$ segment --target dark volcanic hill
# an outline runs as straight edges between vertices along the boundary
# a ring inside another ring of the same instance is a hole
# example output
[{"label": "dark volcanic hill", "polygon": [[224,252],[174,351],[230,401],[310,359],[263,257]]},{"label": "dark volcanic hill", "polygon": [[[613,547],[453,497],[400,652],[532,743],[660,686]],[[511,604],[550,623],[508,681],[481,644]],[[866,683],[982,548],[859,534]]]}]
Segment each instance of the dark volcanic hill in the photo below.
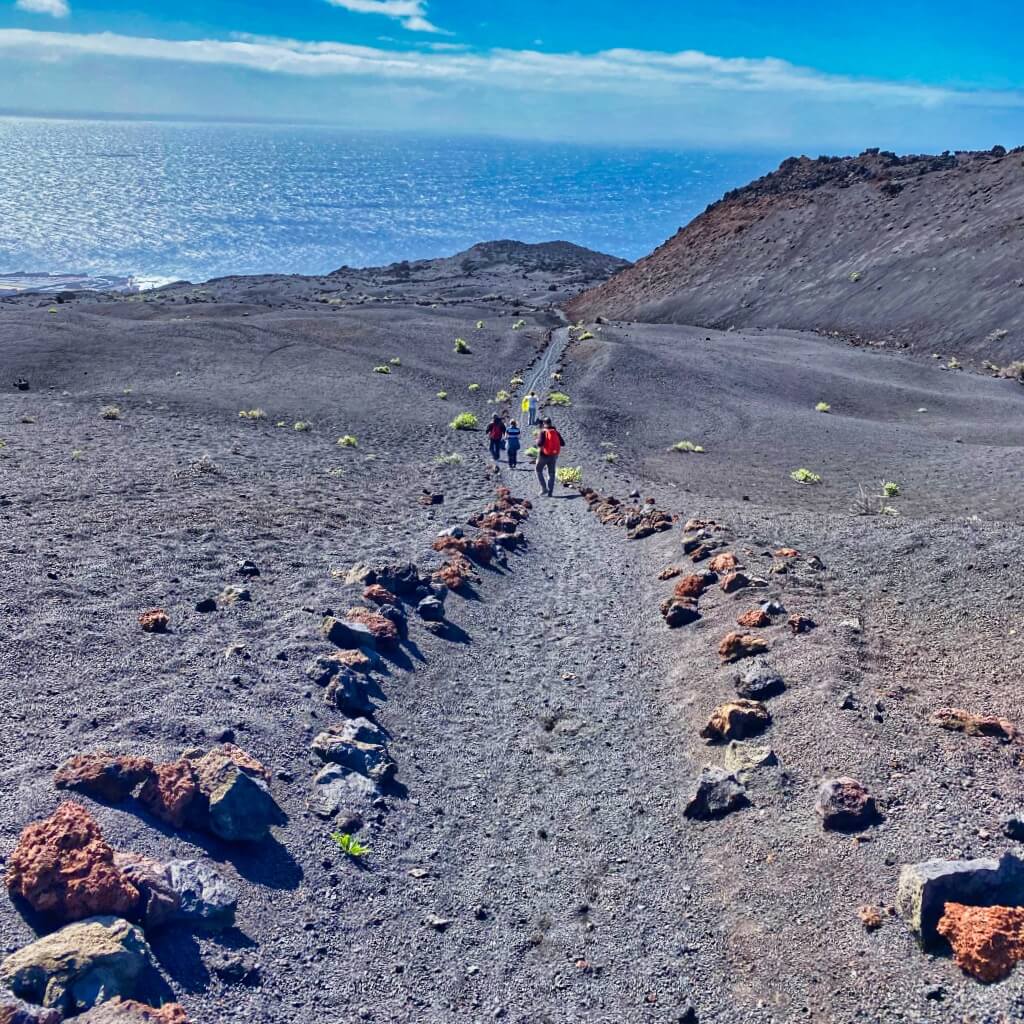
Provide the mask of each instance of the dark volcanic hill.
[{"label": "dark volcanic hill", "polygon": [[649,256],[574,300],[569,307],[574,316],[695,324],[720,327],[779,327],[831,331],[958,356],[986,357],[1004,363],[1024,356],[1024,150],[905,157],[872,149],[856,157],[790,158],[771,174],[726,195]]}]

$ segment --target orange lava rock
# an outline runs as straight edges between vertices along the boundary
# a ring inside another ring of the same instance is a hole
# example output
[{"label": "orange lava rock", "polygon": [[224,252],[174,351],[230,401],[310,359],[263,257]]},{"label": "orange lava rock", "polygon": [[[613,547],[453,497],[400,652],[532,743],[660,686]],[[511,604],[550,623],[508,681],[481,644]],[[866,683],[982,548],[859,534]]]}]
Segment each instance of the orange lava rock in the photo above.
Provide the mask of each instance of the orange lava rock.
[{"label": "orange lava rock", "polygon": [[76,791],[109,803],[118,803],[126,799],[149,775],[153,768],[153,762],[145,757],[118,756],[105,752],[72,756],[57,772],[54,778],[56,788]]},{"label": "orange lava rock", "polygon": [[994,716],[980,716],[959,708],[944,707],[936,710],[932,716],[932,721],[942,728],[953,731],[959,731],[971,736],[992,736],[1006,743],[1019,739],[1019,730],[1012,721]]},{"label": "orange lava rock", "polygon": [[10,893],[25,900],[35,911],[53,916],[64,923],[98,915],[126,916],[135,908],[140,898],[140,892],[114,864],[114,852],[104,839],[99,826],[84,807],[74,802],[63,802],[49,818],[29,824],[23,831],[11,856],[5,878],[6,885]]},{"label": "orange lava rock", "polygon": [[164,609],[158,608],[149,610],[140,615],[138,620],[139,624],[144,631],[154,633],[161,633],[166,632],[170,621],[169,616]]},{"label": "orange lava rock", "polygon": [[367,627],[379,643],[396,642],[399,637],[398,629],[393,622],[381,615],[362,608],[351,608],[345,616],[348,621],[357,622]]},{"label": "orange lava rock", "polygon": [[778,549],[774,553],[775,557],[780,558],[787,559],[798,558],[799,553],[796,549],[788,547],[783,547]]},{"label": "orange lava rock", "polygon": [[808,632],[816,627],[813,620],[808,617],[797,614],[793,614],[788,618],[787,623],[792,633],[795,635]]},{"label": "orange lava rock", "polygon": [[139,800],[154,816],[176,828],[183,827],[200,791],[191,761],[183,759],[177,761],[157,764],[139,794]]},{"label": "orange lava rock", "polygon": [[132,1000],[115,999],[100,1004],[77,1019],[82,1024],[189,1024],[184,1008],[179,1003],[167,1003],[157,1008]]},{"label": "orange lava rock", "polygon": [[702,738],[713,741],[720,741],[745,738],[757,735],[771,722],[771,717],[765,705],[761,701],[739,698],[722,704],[714,709],[707,724],[700,732]]},{"label": "orange lava rock", "polygon": [[384,587],[378,584],[373,584],[364,588],[363,595],[364,598],[378,604],[393,604],[397,603],[397,597]]},{"label": "orange lava rock", "polygon": [[363,652],[357,649],[348,649],[331,652],[327,657],[355,671],[364,672],[368,672],[372,663],[370,658]]},{"label": "orange lava rock", "polygon": [[668,566],[659,572],[657,579],[661,581],[666,581],[675,578],[681,574],[681,570],[678,566],[672,565],[673,566]]},{"label": "orange lava rock", "polygon": [[732,593],[749,586],[750,580],[743,572],[732,572],[725,576],[720,585],[721,590],[726,593]]},{"label": "orange lava rock", "polygon": [[738,617],[736,621],[739,626],[746,628],[761,628],[771,625],[771,617],[763,610],[758,608],[749,610]]},{"label": "orange lava rock", "polygon": [[689,574],[681,579],[675,584],[673,592],[675,597],[684,598],[699,598],[710,584],[714,582],[714,578],[709,578],[704,574]]},{"label": "orange lava rock", "polygon": [[440,552],[454,552],[465,553],[470,549],[472,541],[466,537],[443,536],[438,538],[433,541],[432,546],[433,550]]},{"label": "orange lava rock", "polygon": [[882,916],[878,909],[870,905],[865,905],[858,908],[857,914],[867,932],[874,931],[881,927],[883,920]]},{"label": "orange lava rock", "polygon": [[714,557],[709,564],[709,568],[713,571],[719,573],[728,573],[738,568],[740,564],[735,554],[729,552],[725,552]]},{"label": "orange lava rock", "polygon": [[719,655],[723,662],[733,662],[749,656],[753,656],[765,653],[769,650],[769,642],[763,638],[752,634],[746,634],[735,631],[726,635],[721,642],[719,648]]},{"label": "orange lava rock", "polygon": [[971,906],[950,902],[945,905],[944,913],[937,926],[938,933],[948,940],[954,952],[955,962],[967,973],[984,982],[996,982],[1009,975],[1016,963],[1024,958],[1024,908],[999,906]]}]

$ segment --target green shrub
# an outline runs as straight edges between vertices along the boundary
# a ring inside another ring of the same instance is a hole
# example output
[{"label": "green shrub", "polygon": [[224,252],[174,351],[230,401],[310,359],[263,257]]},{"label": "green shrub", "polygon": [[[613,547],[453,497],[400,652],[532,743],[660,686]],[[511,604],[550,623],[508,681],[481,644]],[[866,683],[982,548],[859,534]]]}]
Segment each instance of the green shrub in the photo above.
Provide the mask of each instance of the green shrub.
[{"label": "green shrub", "polygon": [[482,320],[478,320],[476,323],[476,330],[482,330],[485,326],[485,322]]},{"label": "green shrub", "polygon": [[458,354],[471,354],[471,349],[468,343],[463,338],[455,338],[454,351]]},{"label": "green shrub", "polygon": [[506,403],[512,400],[512,395],[506,390],[502,389],[496,394],[495,401],[498,403]]},{"label": "green shrub", "polygon": [[617,453],[612,452],[606,452],[603,458],[606,463],[613,464],[617,463],[619,457]]},{"label": "green shrub", "polygon": [[535,460],[539,457],[540,451],[537,446],[530,446],[526,448],[524,453],[526,458],[533,460]]},{"label": "green shrub", "polygon": [[447,391],[442,390],[437,393],[436,397],[442,401],[447,399],[448,395]]},{"label": "green shrub", "polygon": [[478,392],[480,389],[480,385],[477,383],[470,383],[468,386],[468,391],[472,393]]},{"label": "green shrub", "polygon": [[331,834],[331,839],[336,843],[340,850],[348,856],[354,859],[359,859],[371,852],[370,848],[356,840],[351,834],[345,833],[335,832]]},{"label": "green shrub", "polygon": [[958,370],[962,368],[961,364],[955,357],[951,357],[947,364],[946,363],[946,368],[952,370]]},{"label": "green shrub", "polygon": [[854,283],[858,282],[861,278],[861,272],[858,271],[854,271],[849,274],[849,280]]},{"label": "green shrub", "polygon": [[[85,454],[84,450],[80,449],[75,449],[71,451],[71,456],[72,460],[79,461],[83,459]],[[3,443],[0,441],[0,448],[3,448]]]},{"label": "green shrub", "polygon": [[298,432],[307,432],[312,429],[312,425],[306,421],[298,421],[294,423],[293,429]]},{"label": "green shrub", "polygon": [[345,435],[338,439],[337,444],[339,447],[348,448],[354,448],[358,447],[358,441],[356,436],[352,435]]},{"label": "green shrub", "polygon": [[569,486],[574,484],[579,485],[582,481],[582,467],[561,467],[556,470],[556,478],[558,482],[564,485]]},{"label": "green shrub", "polygon": [[524,384],[524,378],[517,374],[510,379],[510,386],[514,388],[518,388]]},{"label": "green shrub", "polygon": [[436,464],[446,466],[455,466],[463,463],[464,457],[458,453],[451,453],[437,456],[434,460]]},{"label": "green shrub", "polygon": [[472,430],[478,428],[478,419],[474,414],[467,412],[463,412],[455,417],[450,424],[450,428],[456,430]]},{"label": "green shrub", "polygon": [[525,320],[519,318],[513,325],[512,330],[519,330],[525,327]]},{"label": "green shrub", "polygon": [[701,446],[687,440],[683,440],[674,444],[670,450],[684,453],[704,453],[705,449]]},{"label": "green shrub", "polygon": [[391,366],[384,364],[373,367],[373,372],[380,374],[391,374]]},{"label": "green shrub", "polygon": [[790,477],[796,482],[811,484],[818,484],[822,480],[821,476],[805,468],[800,468],[791,472]]},{"label": "green shrub", "polygon": [[261,408],[256,408],[252,409],[239,411],[239,418],[250,420],[261,420],[266,419],[266,412]]},{"label": "green shrub", "polygon": [[572,405],[568,395],[561,392],[555,391],[548,394],[548,403],[555,406],[566,407]]},{"label": "green shrub", "polygon": [[121,411],[119,407],[115,405],[107,405],[102,408],[100,414],[103,419],[110,420],[117,420],[121,418]]},{"label": "green shrub", "polygon": [[820,413],[831,413],[831,407],[829,403],[823,401],[819,401],[815,406],[815,410]]},{"label": "green shrub", "polygon": [[578,340],[582,341],[591,340],[596,336],[592,332],[588,331],[584,331],[578,335]]},{"label": "green shrub", "polygon": [[402,366],[400,357],[395,356],[389,360],[389,364],[393,366]]},{"label": "green shrub", "polygon": [[882,482],[882,491],[884,496],[890,498],[900,496],[900,487],[898,483],[890,481]]}]

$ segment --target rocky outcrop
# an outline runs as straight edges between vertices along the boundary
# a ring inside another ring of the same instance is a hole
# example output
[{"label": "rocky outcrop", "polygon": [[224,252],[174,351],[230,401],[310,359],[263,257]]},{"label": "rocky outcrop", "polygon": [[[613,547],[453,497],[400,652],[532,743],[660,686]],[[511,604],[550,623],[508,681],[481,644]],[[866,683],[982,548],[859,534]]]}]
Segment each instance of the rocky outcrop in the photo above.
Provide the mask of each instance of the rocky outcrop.
[{"label": "rocky outcrop", "polygon": [[76,791],[102,801],[117,803],[127,799],[150,774],[153,769],[153,763],[149,758],[114,755],[106,752],[73,756],[59,769],[54,778],[56,788]]},{"label": "rocky outcrop", "polygon": [[692,599],[676,597],[671,597],[662,602],[660,609],[661,614],[669,628],[678,628],[696,621],[700,618],[697,602]]},{"label": "rocky outcrop", "polygon": [[771,723],[771,717],[765,705],[759,701],[746,699],[739,699],[721,704],[715,708],[700,735],[704,739],[714,742],[746,738],[757,735]]},{"label": "rocky outcrop", "polygon": [[708,564],[709,569],[713,572],[724,575],[732,572],[740,567],[740,562],[736,555],[731,552],[725,552],[713,557]]},{"label": "rocky outcrop", "polygon": [[85,808],[73,802],[64,802],[50,817],[25,827],[9,860],[4,882],[11,894],[24,900],[36,911],[61,922],[69,922],[98,915],[130,915],[141,900],[139,891],[115,863],[113,850],[104,839],[98,825]]},{"label": "rocky outcrop", "polygon": [[218,930],[233,926],[238,897],[232,886],[208,863],[194,859],[174,859],[165,864],[139,854],[115,853],[115,862],[140,892],[141,898],[138,911],[132,918],[140,921],[147,930],[177,923],[184,923],[195,929],[207,931]]},{"label": "rocky outcrop", "polygon": [[878,817],[875,801],[866,788],[858,781],[849,777],[840,777],[823,781],[819,789],[816,805],[816,810],[826,830],[851,831],[863,829],[875,823]]},{"label": "rocky outcrop", "polygon": [[951,902],[946,904],[944,912],[937,926],[938,933],[950,943],[956,963],[967,973],[981,981],[989,983],[999,981],[1008,976],[1019,961],[1024,960],[1024,907],[986,906],[972,906]]},{"label": "rocky outcrop", "polygon": [[138,983],[151,963],[150,950],[140,929],[122,918],[100,915],[67,926],[34,942],[9,956],[0,965],[0,983],[22,999],[58,1010],[66,1015],[80,1013],[98,1004],[118,997],[127,998],[136,994]]},{"label": "rocky outcrop", "polygon": [[1019,741],[1020,737],[1019,729],[1012,721],[994,716],[981,716],[959,708],[946,707],[935,710],[931,720],[940,727],[952,731],[958,731],[973,736],[991,736],[1003,742]]},{"label": "rocky outcrop", "polygon": [[751,579],[743,572],[734,571],[726,575],[722,580],[720,584],[720,589],[726,594],[734,593],[751,585]]}]

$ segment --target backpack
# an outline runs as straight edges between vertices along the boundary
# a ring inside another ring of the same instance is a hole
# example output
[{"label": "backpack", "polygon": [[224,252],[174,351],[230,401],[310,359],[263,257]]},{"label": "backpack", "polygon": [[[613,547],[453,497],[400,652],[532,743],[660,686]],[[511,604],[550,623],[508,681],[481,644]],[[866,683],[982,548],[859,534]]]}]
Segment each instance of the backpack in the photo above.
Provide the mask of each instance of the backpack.
[{"label": "backpack", "polygon": [[553,428],[542,431],[539,441],[540,453],[545,456],[556,457],[559,455],[564,443],[562,438],[559,432]]},{"label": "backpack", "polygon": [[489,427],[487,433],[488,437],[492,440],[497,441],[501,439],[503,435],[503,430],[502,425],[496,422],[492,422]]}]

